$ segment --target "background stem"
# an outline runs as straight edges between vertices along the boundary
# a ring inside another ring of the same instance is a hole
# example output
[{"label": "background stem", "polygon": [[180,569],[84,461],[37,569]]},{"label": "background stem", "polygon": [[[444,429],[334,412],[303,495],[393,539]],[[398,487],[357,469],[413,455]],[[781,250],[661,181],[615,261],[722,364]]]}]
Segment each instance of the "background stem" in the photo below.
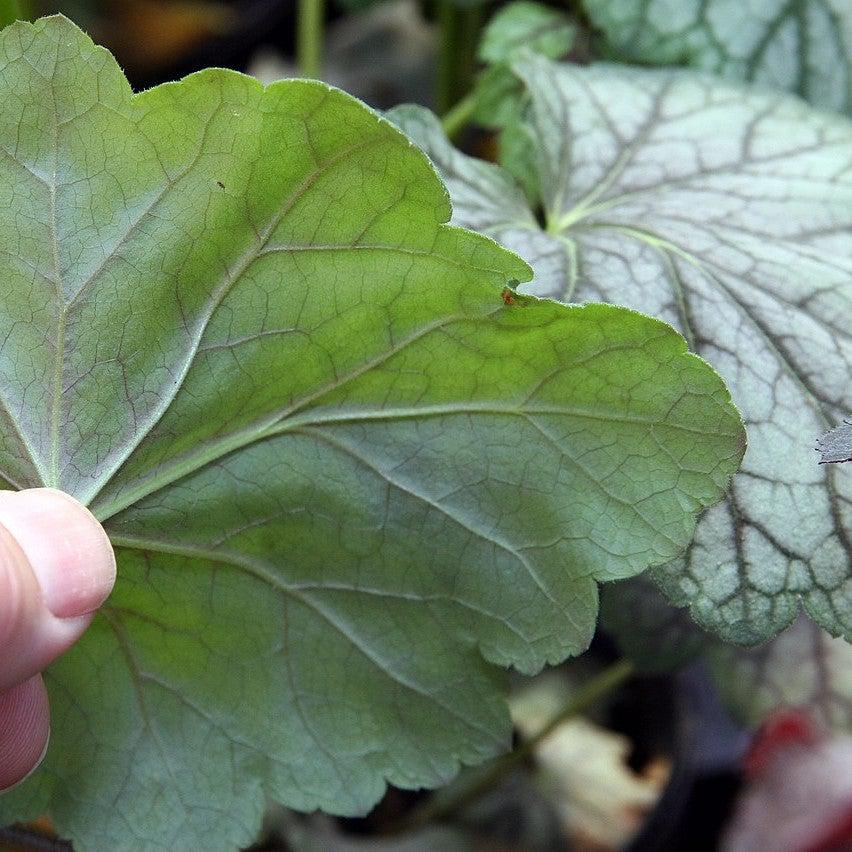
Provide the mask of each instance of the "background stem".
[{"label": "background stem", "polygon": [[452,0],[437,0],[436,11],[436,21],[439,32],[439,41],[435,97],[436,112],[440,115],[444,114],[463,96],[471,90],[476,68],[476,53],[483,12],[479,7],[465,8],[457,6]]},{"label": "background stem", "polygon": [[453,104],[455,100],[455,78],[457,51],[457,11],[451,0],[437,0],[436,20],[439,32],[439,42],[435,89],[435,98],[436,112],[440,115],[447,111]]},{"label": "background stem", "polygon": [[529,758],[540,744],[566,721],[580,715],[600,700],[613,692],[632,675],[634,668],[631,662],[623,660],[613,664],[599,673],[580,688],[560,712],[551,718],[538,733],[507,754],[494,760],[490,767],[467,786],[457,791],[450,797],[435,796],[419,808],[413,811],[405,822],[404,829],[410,830],[450,816],[497,785],[515,769]]},{"label": "background stem", "polygon": [[301,76],[308,78],[320,78],[322,69],[322,52],[324,36],[325,12],[325,0],[299,0],[297,28],[297,43],[296,47],[298,68]]},{"label": "background stem", "polygon": [[456,87],[454,102],[471,91],[474,85],[478,63],[477,55],[483,16],[483,6],[479,5],[468,7],[457,7],[458,22]]},{"label": "background stem", "polygon": [[443,115],[441,121],[444,131],[449,139],[453,140],[459,133],[469,122],[476,107],[476,100],[472,92],[459,101]]}]

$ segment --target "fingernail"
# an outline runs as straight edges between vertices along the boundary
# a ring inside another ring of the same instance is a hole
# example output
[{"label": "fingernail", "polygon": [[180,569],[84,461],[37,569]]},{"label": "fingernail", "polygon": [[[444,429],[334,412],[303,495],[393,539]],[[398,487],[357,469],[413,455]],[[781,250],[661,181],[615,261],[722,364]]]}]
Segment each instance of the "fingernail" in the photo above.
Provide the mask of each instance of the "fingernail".
[{"label": "fingernail", "polygon": [[24,553],[40,585],[46,606],[58,618],[70,618],[85,615],[97,609],[109,595],[115,580],[116,566],[112,547],[102,527],[90,512],[74,499],[60,491],[45,488],[0,494],[0,521],[13,536]]}]

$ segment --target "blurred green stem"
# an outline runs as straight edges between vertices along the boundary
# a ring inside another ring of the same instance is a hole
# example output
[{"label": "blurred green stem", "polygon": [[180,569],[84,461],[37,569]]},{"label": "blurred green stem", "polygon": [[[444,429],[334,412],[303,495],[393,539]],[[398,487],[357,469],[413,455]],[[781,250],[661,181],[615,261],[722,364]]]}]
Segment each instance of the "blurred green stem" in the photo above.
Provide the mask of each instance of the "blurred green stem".
[{"label": "blurred green stem", "polygon": [[482,16],[480,7],[460,8],[451,0],[436,0],[436,21],[439,32],[439,41],[435,99],[436,111],[442,115],[452,108],[457,101],[471,89],[476,65],[476,52]]},{"label": "blurred green stem", "polygon": [[5,26],[17,20],[31,20],[33,17],[33,11],[29,0],[0,0],[0,26]]},{"label": "blurred green stem", "polygon": [[438,0],[436,18],[439,31],[439,50],[436,77],[436,111],[441,115],[450,108],[454,102],[455,74],[457,43],[457,14],[452,0]]},{"label": "blurred green stem", "polygon": [[477,57],[483,18],[483,5],[475,5],[470,7],[459,9],[459,46],[456,97],[460,98],[471,90],[475,79],[478,61]]},{"label": "blurred green stem", "polygon": [[322,69],[322,54],[324,35],[325,11],[325,0],[299,0],[297,31],[297,63],[300,75],[307,78],[320,78]]},{"label": "blurred green stem", "polygon": [[504,756],[497,758],[467,786],[446,797],[435,795],[421,807],[414,810],[400,827],[409,830],[449,817],[496,786],[518,767],[530,758],[540,744],[565,722],[580,715],[620,687],[635,672],[631,661],[621,660],[604,669],[582,686],[562,709],[546,723],[538,733]]},{"label": "blurred green stem", "polygon": [[449,139],[453,140],[465,126],[469,123],[476,108],[476,99],[474,93],[471,92],[459,101],[443,115],[441,122],[444,130]]}]

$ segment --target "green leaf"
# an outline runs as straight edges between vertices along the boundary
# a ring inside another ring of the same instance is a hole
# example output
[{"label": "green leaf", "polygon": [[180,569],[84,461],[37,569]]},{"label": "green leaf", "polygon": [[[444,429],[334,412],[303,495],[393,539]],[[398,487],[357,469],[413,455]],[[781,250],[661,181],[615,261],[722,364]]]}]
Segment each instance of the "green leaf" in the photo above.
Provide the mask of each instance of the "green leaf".
[{"label": "green leaf", "polygon": [[513,135],[511,129],[518,126],[517,116],[522,108],[522,87],[511,68],[511,59],[532,52],[556,58],[568,52],[573,44],[576,28],[567,16],[549,7],[533,2],[514,2],[500,9],[488,23],[478,50],[478,57],[486,66],[478,76],[471,92],[444,116],[444,125],[450,135],[454,135],[470,120],[483,127],[504,129],[502,149],[511,149],[511,155],[505,158],[505,163],[524,162],[520,156],[522,145],[512,148],[512,142],[522,142],[519,138]]},{"label": "green leaf", "polygon": [[388,2],[388,0],[333,0],[336,4],[344,9],[351,10],[359,10],[383,3]]},{"label": "green leaf", "polygon": [[507,64],[497,64],[483,70],[477,80],[471,96],[475,99],[474,120],[484,128],[500,128],[517,125],[517,117],[521,101],[519,97],[520,83]]},{"label": "green leaf", "polygon": [[[345,9],[352,10],[358,10],[381,4],[390,2],[390,0],[334,0],[338,5]],[[470,8],[483,5],[490,0],[449,0],[451,5],[463,8]]]},{"label": "green leaf", "polygon": [[672,599],[689,605],[698,623],[732,641],[749,645],[766,639],[794,621],[801,600],[811,616],[832,633],[852,637],[852,567],[850,561],[852,479],[836,466],[814,464],[813,439],[852,408],[850,317],[852,313],[852,124],[845,118],[814,111],[796,99],[755,92],[689,72],[634,71],[606,66],[581,69],[533,57],[517,65],[533,102],[527,133],[536,147],[538,184],[543,198],[544,229],[507,172],[453,151],[428,113],[407,110],[394,117],[431,156],[452,193],[455,223],[483,232],[520,253],[535,268],[536,280],[525,291],[572,301],[607,300],[653,314],[677,326],[726,379],[748,425],[749,448],[727,501],[704,514],[686,556],[653,573]]},{"label": "green leaf", "polygon": [[551,8],[537,3],[524,1],[511,3],[498,11],[485,28],[478,52],[479,59],[488,66],[480,75],[471,96],[475,99],[474,120],[483,127],[494,128],[514,127],[521,107],[521,85],[511,68],[510,62],[520,55],[531,52],[557,59],[569,52],[574,40],[577,29],[567,16]]},{"label": "green leaf", "polygon": [[[469,118],[482,127],[501,130],[501,160],[508,168],[517,162],[520,167],[517,173],[520,180],[524,175],[524,156],[528,146],[523,138],[512,131],[520,126],[519,116],[524,107],[521,84],[513,72],[510,64],[513,59],[530,52],[556,58],[568,53],[573,43],[577,29],[567,16],[549,7],[533,2],[513,2],[499,10],[486,27],[479,48],[478,57],[487,66],[479,75],[472,91],[462,103],[470,105]],[[535,187],[527,186],[531,198],[535,198]]]},{"label": "green leaf", "polygon": [[846,421],[819,438],[817,442],[817,450],[821,453],[820,464],[845,462],[852,461],[852,422]]},{"label": "green leaf", "polygon": [[449,197],[425,157],[396,129],[351,97],[317,82],[284,80],[267,88],[236,72],[209,70],[134,96],[112,57],[63,18],[5,29],[0,53],[3,286],[0,292],[0,474],[10,486],[56,485],[83,500],[103,520],[119,554],[117,590],[80,643],[47,674],[54,711],[51,748],[41,772],[0,800],[0,824],[47,811],[79,850],[235,847],[251,842],[266,798],[298,808],[362,814],[380,797],[387,781],[406,787],[433,786],[508,746],[510,727],[498,664],[529,672],[585,649],[595,625],[598,580],[628,576],[674,556],[691,540],[696,512],[720,498],[742,453],[743,429],[723,383],[669,325],[607,305],[569,308],[512,293],[505,285],[529,277],[528,266],[487,238],[447,226]]},{"label": "green leaf", "polygon": [[681,64],[712,71],[732,79],[753,81],[761,85],[797,93],[816,105],[839,111],[852,111],[852,4],[847,0],[751,0],[747,3],[730,0],[582,0],[591,21],[603,30],[611,48],[624,60],[657,64]]},{"label": "green leaf", "polygon": [[627,656],[643,671],[656,674],[674,669],[698,657],[703,657],[725,703],[740,722],[752,726],[760,724],[779,708],[787,706],[805,707],[820,723],[839,731],[852,732],[852,646],[842,639],[834,638],[804,616],[772,640],[756,648],[741,648],[724,643],[697,627],[684,610],[670,606],[653,584],[643,578],[604,585],[601,597],[601,622]]},{"label": "green leaf", "polygon": [[553,58],[559,58],[567,54],[573,44],[576,28],[565,15],[550,7],[526,0],[517,0],[499,10],[490,21],[483,34],[478,51],[479,60],[487,64],[505,63],[514,58],[520,52],[526,50]]}]

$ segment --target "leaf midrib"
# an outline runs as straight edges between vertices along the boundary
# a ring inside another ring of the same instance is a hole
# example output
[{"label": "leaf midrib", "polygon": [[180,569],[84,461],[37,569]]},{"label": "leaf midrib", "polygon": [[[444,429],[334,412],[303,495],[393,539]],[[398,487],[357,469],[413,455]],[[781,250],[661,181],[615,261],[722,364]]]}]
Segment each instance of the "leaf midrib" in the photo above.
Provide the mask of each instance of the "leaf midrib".
[{"label": "leaf midrib", "polygon": [[[67,328],[69,311],[94,284],[130,237],[163,200],[196,166],[203,152],[210,125],[225,104],[221,100],[207,118],[198,147],[176,177],[166,176],[166,182],[111,248],[95,269],[86,278],[69,300],[65,299],[61,282],[57,214],[58,169],[59,161],[58,122],[54,121],[54,170],[52,180],[44,181],[50,193],[50,213],[55,285],[59,307],[52,381],[48,472],[43,471],[8,407],[4,406],[42,483],[61,488],[61,460],[62,408]],[[268,242],[288,214],[319,177],[348,157],[371,146],[399,142],[394,137],[379,133],[356,141],[317,166],[283,202],[271,221],[237,260],[233,271],[226,269],[224,278],[211,288],[211,296],[199,319],[192,342],[177,372],[177,381],[170,385],[160,404],[152,409],[145,423],[119,447],[111,462],[89,486],[75,495],[86,505],[91,503],[167,412],[182,388],[208,325],[218,306],[256,261],[266,253]]]},{"label": "leaf midrib", "polygon": [[52,133],[53,163],[52,176],[48,183],[50,214],[50,230],[54,280],[60,306],[60,312],[56,335],[53,385],[51,405],[49,448],[49,478],[43,484],[58,487],[60,483],[59,464],[62,391],[65,361],[67,313],[62,305],[64,287],[60,268],[57,211],[58,174],[59,166],[59,116],[56,104],[56,96],[53,90],[55,69],[58,61],[58,43],[54,60],[54,70],[50,79],[53,98],[53,118]]},{"label": "leaf midrib", "polygon": [[263,256],[269,240],[288,214],[320,176],[351,155],[375,145],[397,141],[379,134],[347,147],[312,171],[284,201],[271,221],[238,259],[233,271],[226,269],[225,277],[211,289],[211,296],[200,317],[191,346],[189,346],[178,371],[178,379],[170,388],[160,405],[156,407],[144,427],[136,432],[88,491],[79,495],[79,499],[87,505],[92,503],[109,481],[167,413],[183,386],[197,353],[205,332],[218,307],[256,261]]},{"label": "leaf midrib", "polygon": [[[337,409],[332,411],[303,414],[313,403],[382,364],[426,335],[466,318],[451,315],[423,327],[399,343],[360,365],[351,372],[328,383],[309,395],[282,409],[277,410],[205,447],[193,450],[148,478],[139,479],[136,486],[120,492],[103,505],[93,504],[90,508],[103,523],[130,506],[215,462],[223,457],[253,444],[298,428],[334,423],[374,421],[470,414],[485,414],[526,417],[532,414],[548,414],[574,416],[601,421],[631,423],[675,429],[696,434],[707,434],[707,429],[697,429],[682,424],[566,406],[529,406],[525,400],[521,405],[493,403],[470,403],[371,409],[366,407],[355,410]],[[480,318],[486,320],[504,307],[500,305]]]}]

